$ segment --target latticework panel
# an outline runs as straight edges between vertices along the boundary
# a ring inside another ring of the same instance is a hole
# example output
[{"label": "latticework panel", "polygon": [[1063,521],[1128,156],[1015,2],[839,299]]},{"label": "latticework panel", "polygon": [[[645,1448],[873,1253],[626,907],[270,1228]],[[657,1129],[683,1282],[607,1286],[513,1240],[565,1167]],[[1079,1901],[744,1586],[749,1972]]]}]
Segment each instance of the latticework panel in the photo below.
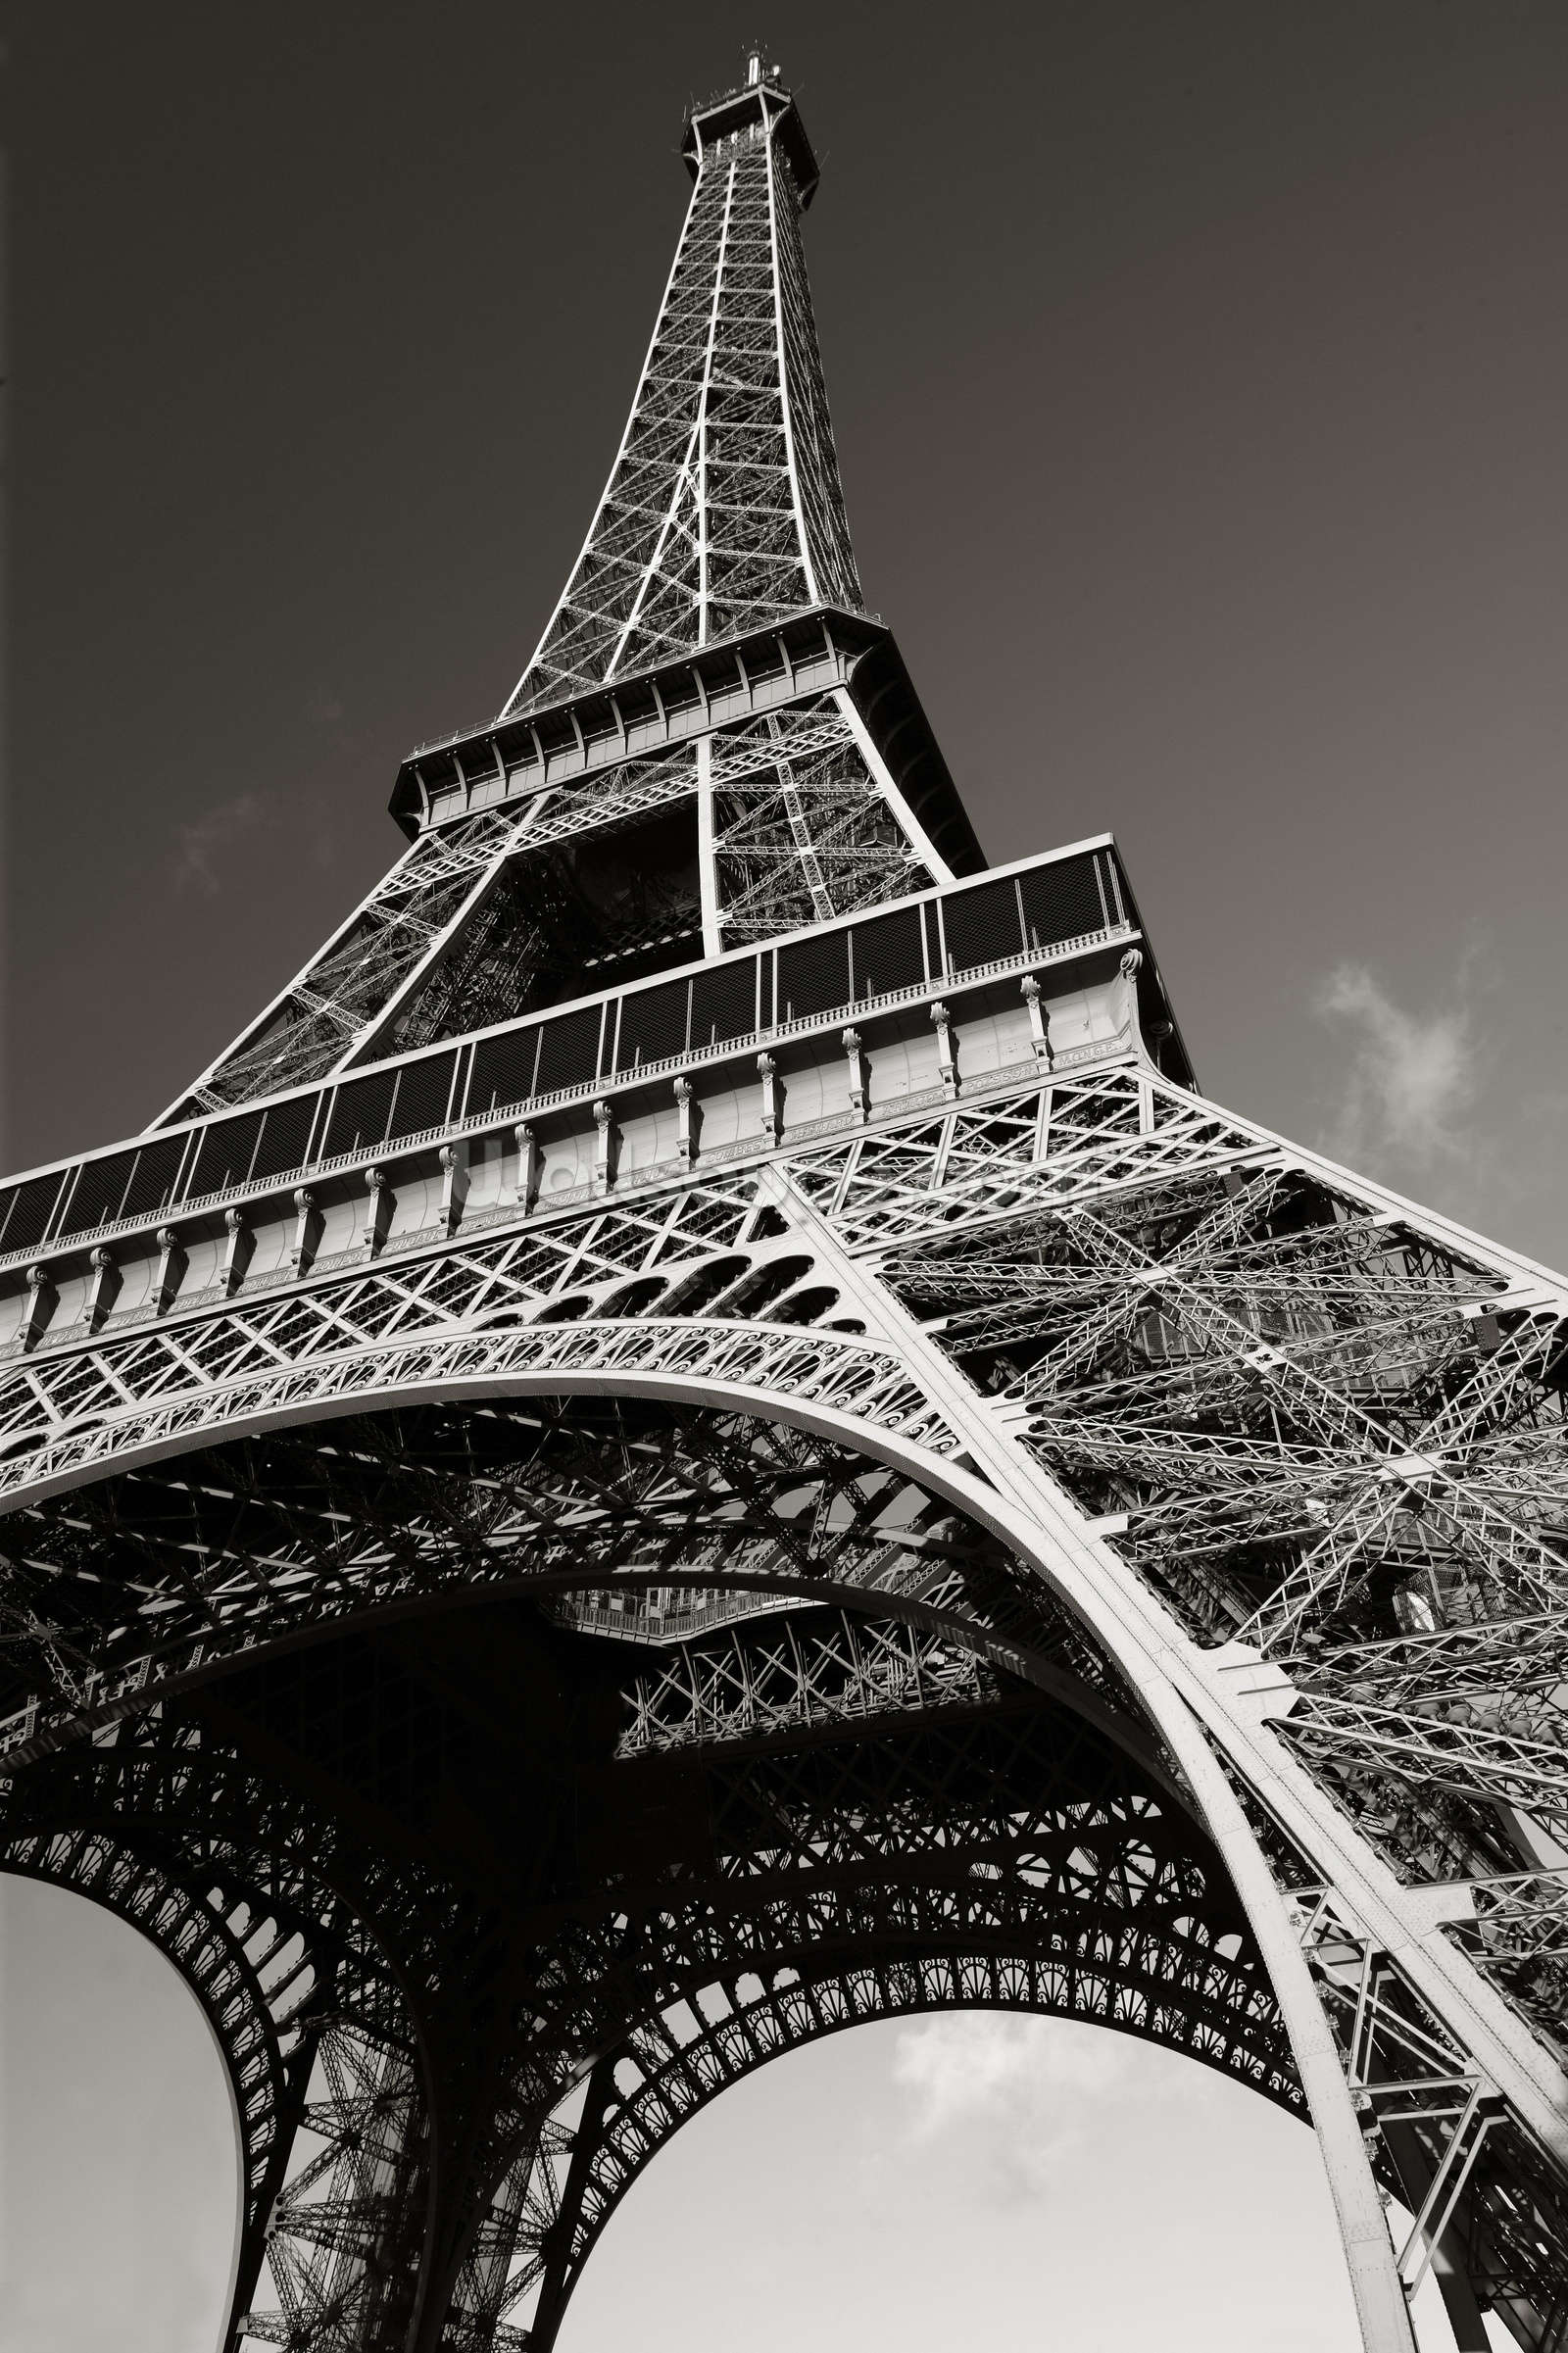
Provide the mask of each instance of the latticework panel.
[{"label": "latticework panel", "polygon": [[615,835],[644,818],[693,796],[697,781],[695,749],[688,745],[660,758],[632,760],[605,769],[591,785],[519,798],[417,836],[340,932],[292,980],[265,1015],[215,1062],[167,1117],[183,1119],[225,1104],[255,1101],[317,1080],[378,1048],[385,1054],[407,1050],[463,1027],[506,1018],[529,1002],[526,975],[571,969],[573,908],[557,894],[541,902],[536,892],[511,902],[504,887],[514,857],[538,857],[584,834]]},{"label": "latticework panel", "polygon": [[[172,1120],[272,1096],[350,1066],[467,1034],[604,984],[701,956],[704,920],[694,816],[699,790],[712,791],[711,921],[726,949],[900,899],[936,881],[864,750],[841,695],[809,697],[658,755],[609,765],[588,785],[518,797],[418,836],[349,921],[167,1116]],[[666,836],[682,810],[693,826],[686,868]]]},{"label": "latticework panel", "polygon": [[[156,1710],[7,1788],[0,1801],[0,1868],[50,1880],[117,1912],[158,1946],[206,2010],[233,2087],[240,2132],[241,2229],[233,2320],[249,2305],[267,2250],[282,2325],[270,2340],[335,2353],[383,2341],[417,2278],[418,2237],[399,2243],[410,2189],[420,2178],[423,2093],[416,2080],[407,2002],[370,1919],[389,1894],[389,1874],[362,1873],[353,1892],[341,1827],[308,1812],[195,1721]],[[410,1903],[408,1883],[399,1887],[402,1931],[430,1953],[445,1925]]]},{"label": "latticework panel", "polygon": [[[938,1524],[948,1515],[912,1483],[777,1424],[628,1407],[604,1413],[564,1400],[310,1426],[220,1448],[193,1481],[188,1456],[76,1493],[17,1521],[39,1591],[50,1577],[75,1599],[33,1627],[33,1656],[78,1705],[97,1690],[155,1689],[164,1671],[185,1671],[417,1596],[537,1582],[563,1590],[677,1586],[698,1579],[764,1593],[900,1585],[907,1572],[920,1592],[946,1565]],[[143,1645],[157,1629],[157,1663],[118,1677],[101,1666],[127,1638]],[[37,1731],[70,1720],[48,1710],[36,1716]],[[607,1512],[603,1489],[613,1477],[617,1504]]]},{"label": "latticework panel", "polygon": [[[395,2342],[467,2353],[514,2341],[503,2314],[537,2289],[532,2342],[545,2345],[597,2229],[663,2136],[738,2073],[816,2033],[905,2008],[998,2003],[1102,2021],[1199,2056],[1295,2108],[1301,2101],[1277,2012],[1223,1869],[1102,1660],[996,1544],[865,1458],[713,1416],[618,1412],[502,1418],[493,1438],[428,1417],[321,1433],[314,1496],[278,1454],[226,1533],[230,1556],[275,1582],[277,1534],[382,1513],[462,1554],[506,1552],[542,1595],[556,1583],[544,1558],[508,1538],[491,1500],[500,1475],[543,1511],[572,1494],[570,1548],[651,1604],[663,1580],[850,1592],[857,1609],[809,1607],[650,1650],[534,1614],[376,1619],[339,1641],[286,1649],[22,1774],[4,1800],[4,1860],[118,1901],[207,1992],[252,2127],[236,2336],[324,2353]],[[143,1518],[140,1562],[217,1541],[233,1455],[183,1464],[162,1524]],[[576,2188],[561,2176],[562,2112],[595,2067],[610,2067],[598,2138],[580,2132]],[[215,1513],[201,1535],[180,1511],[189,1502]]]},{"label": "latticework panel", "polygon": [[839,699],[824,697],[726,730],[710,740],[714,858],[719,924],[727,946],[762,938],[884,903],[927,886],[934,880],[906,837],[880,782],[873,774]]},{"label": "latticework panel", "polygon": [[[1136,1179],[1059,1212],[1027,1197],[976,1237],[896,1249],[883,1270],[919,1315],[942,1314],[941,1346],[986,1393],[1017,1411],[1021,1441],[1098,1522],[1115,1522],[1116,1546],[1200,1642],[1246,1641],[1281,1662],[1298,1693],[1281,1731],[1404,1871],[1431,1880],[1527,1878],[1568,1835],[1563,1710],[1568,1478],[1561,1383],[1565,1328],[1560,1300],[1525,1296],[1506,1268],[1275,1154],[1263,1162]],[[1497,1966],[1544,2032],[1563,2033],[1561,1966],[1545,1942],[1521,1950]]]},{"label": "latticework panel", "polygon": [[749,125],[705,147],[673,269],[620,452],[564,597],[507,708],[510,712],[537,707],[823,601],[858,610],[861,597],[844,515],[799,233],[799,198],[772,111],[760,106]]},{"label": "latticework panel", "polygon": [[[796,1854],[808,1886],[798,1909],[768,1905],[756,1940],[714,1939],[709,1965],[669,1987],[673,1997],[628,2023],[583,2087],[575,2084],[517,2168],[526,2181],[506,2307],[528,2322],[536,2349],[552,2343],[566,2297],[614,2207],[673,2132],[731,2084],[772,2059],[856,2024],[924,2010],[986,2007],[1034,2011],[1112,2026],[1198,2057],[1298,2112],[1300,2096],[1250,1951],[1170,1809],[1146,1794],[1131,1794],[1080,1748],[1069,1767],[1021,1777],[1050,1795],[1019,1804],[1018,1759],[1051,1739],[1036,1719],[972,1715],[943,1731],[870,1727],[866,1747],[788,1753],[727,1769],[718,1751],[712,1773],[730,1784],[730,1805],[749,1825],[765,1789],[770,1816],[788,1821],[788,1845],[776,1855],[738,1854],[731,1867],[753,1882]],[[851,1894],[810,1886],[840,1870],[851,1847],[898,1860],[899,1891],[877,1885],[874,1866]],[[922,1821],[901,1803],[894,1783],[918,1762],[932,1793]]]},{"label": "latticework panel", "polygon": [[[1050,1511],[1070,1508],[1170,1647],[1252,1676],[1272,1717],[1230,1760],[1266,1828],[1271,1750],[1320,1795],[1318,1857],[1357,1838],[1429,1907],[1420,1935],[1450,1941],[1459,1976],[1403,1975],[1400,1993],[1465,2059],[1457,2106],[1378,2120],[1383,2177],[1402,2197],[1425,2166],[1437,2200],[1410,2265],[1440,2236],[1531,2349],[1554,2342],[1554,2148],[1469,2050],[1464,2002],[1493,1999],[1548,2044],[1561,2040],[1565,1804],[1560,1713],[1564,1477],[1561,1297],[1516,1261],[1218,1111],[1131,1060],[956,1092],[886,1124],[538,1222],[520,1204],[511,1225],[17,1367],[8,1396],[13,1520],[10,1641],[27,1704],[9,1732],[16,1757],[245,1652],[465,1591],[537,1592],[563,1629],[664,1642],[683,1665],[642,1675],[624,1760],[678,1761],[819,1721],[846,1729],[901,1706],[931,1718],[986,1701],[995,1675],[1067,1676],[1076,1710],[1127,1715],[1123,1684],[1058,1612],[1049,1631],[997,1546],[957,1534],[944,1493],[963,1446]],[[471,1399],[463,1388],[691,1381],[736,1407]],[[496,2320],[534,2194],[510,2174],[470,2309]],[[773,1418],[780,1407],[844,1416],[930,1466],[894,1472]],[[403,1385],[452,1400],[346,1423],[324,1417]],[[892,1600],[900,1623],[864,1645],[850,1622]],[[303,1426],[224,1441],[224,1432],[290,1415]],[[1330,2012],[1333,1971],[1302,1930]],[[1314,1858],[1278,1868],[1309,1889]],[[808,1598],[841,1616],[799,1619]]]}]

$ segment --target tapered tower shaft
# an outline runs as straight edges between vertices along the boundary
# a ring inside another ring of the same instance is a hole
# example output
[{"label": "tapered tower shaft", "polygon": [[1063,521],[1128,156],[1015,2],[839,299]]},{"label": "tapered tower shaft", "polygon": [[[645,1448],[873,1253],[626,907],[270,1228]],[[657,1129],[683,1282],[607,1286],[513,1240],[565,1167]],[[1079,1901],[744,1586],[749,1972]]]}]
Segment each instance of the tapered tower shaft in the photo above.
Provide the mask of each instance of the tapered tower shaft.
[{"label": "tapered tower shaft", "polygon": [[496,721],[423,747],[406,763],[392,805],[412,846],[320,951],[172,1106],[163,1124],[269,1095],[593,991],[605,981],[675,966],[884,903],[979,867],[983,858],[889,632],[865,613],[843,505],[801,240],[801,216],[817,183],[816,166],[794,101],[757,58],[746,85],[691,113],[684,137],[693,194],[626,429],[581,554],[529,665]]},{"label": "tapered tower shaft", "polygon": [[505,708],[508,715],[556,703],[678,658],[716,639],[745,636],[819,605],[859,613],[863,601],[845,515],[801,237],[801,216],[817,186],[816,166],[794,102],[755,57],[749,86],[690,116],[684,149],[695,184],[659,318],[619,450],[578,561],[531,661]]}]

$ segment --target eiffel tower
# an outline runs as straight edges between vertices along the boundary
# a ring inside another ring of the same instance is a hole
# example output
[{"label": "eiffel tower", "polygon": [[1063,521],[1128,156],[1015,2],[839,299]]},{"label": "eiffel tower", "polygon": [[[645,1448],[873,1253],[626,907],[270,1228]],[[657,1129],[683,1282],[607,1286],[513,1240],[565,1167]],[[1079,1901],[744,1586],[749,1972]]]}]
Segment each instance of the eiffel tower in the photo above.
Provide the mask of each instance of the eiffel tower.
[{"label": "eiffel tower", "polygon": [[1411,2348],[1410,2292],[1435,2272],[1460,2347],[1568,2344],[1566,1299],[1555,1277],[1201,1097],[1121,856],[1108,836],[988,869],[891,634],[865,608],[845,519],[801,245],[818,170],[792,96],[757,58],[744,82],[689,116],[690,205],[622,443],[567,588],[501,715],[412,754],[390,803],[408,844],[384,879],[243,1035],[139,1138],[15,1179],[0,1195],[4,1868],[74,1889],[132,1922],[182,1973],[227,2060],[241,2168],[225,2348],[545,2353],[609,2215],[677,2127],[753,2068],[858,2021],[981,2004],[1093,2021],[1184,2052],[1307,2121],[1321,2147],[1366,2346]]}]

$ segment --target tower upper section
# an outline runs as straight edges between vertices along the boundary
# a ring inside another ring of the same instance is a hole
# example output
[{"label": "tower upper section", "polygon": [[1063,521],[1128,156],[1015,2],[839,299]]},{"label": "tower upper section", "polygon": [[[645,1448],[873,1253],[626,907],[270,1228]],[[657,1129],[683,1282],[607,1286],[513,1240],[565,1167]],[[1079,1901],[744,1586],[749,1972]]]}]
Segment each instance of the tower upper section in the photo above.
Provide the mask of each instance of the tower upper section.
[{"label": "tower upper section", "polygon": [[848,531],[805,267],[800,217],[818,183],[815,161],[793,98],[757,57],[747,83],[691,113],[682,149],[696,183],[620,449],[567,586],[503,715],[538,710],[814,607],[860,612],[861,590]]},{"label": "tower upper section", "polygon": [[[982,879],[986,861],[889,629],[864,610],[847,532],[799,237],[817,170],[792,98],[759,60],[744,84],[690,114],[684,143],[694,193],[620,452],[566,591],[516,692],[500,714],[418,747],[402,765],[390,805],[407,841],[395,865],[140,1140],[0,1186],[0,1307],[23,1353],[56,1323],[60,1250],[91,1251],[78,1270],[88,1331],[113,1310],[122,1248],[141,1250],[143,1289],[123,1278],[124,1313],[160,1317],[178,1289],[186,1306],[230,1299],[249,1278],[256,1201],[282,1201],[293,1239],[281,1256],[256,1253],[256,1283],[325,1269],[317,1222],[371,1193],[371,1219],[343,1254],[378,1255],[390,1200],[449,1235],[462,1214],[468,1152],[569,1151],[636,1115],[677,1124],[682,1154],[751,1152],[753,1137],[835,1129],[846,1084],[858,1118],[869,1102],[860,1055],[887,1053],[907,1103],[923,1070],[946,1101],[958,1085],[953,1036],[976,1019],[975,1070],[1013,1051],[1078,1058],[1130,1050],[1127,954],[1140,929],[1112,846],[1097,840]],[[527,1215],[543,1181],[530,1158],[521,1193],[485,1213]],[[1145,964],[1139,999],[1175,1044],[1152,966]]]},{"label": "tower upper section", "polygon": [[411,847],[361,907],[170,1109],[171,1119],[262,1098],[449,1038],[465,1036],[899,901],[981,868],[984,858],[889,631],[864,609],[847,528],[801,243],[800,220],[818,170],[792,96],[757,57],[744,83],[689,114],[683,151],[694,179],[691,201],[621,446],[566,589],[522,678],[498,717],[422,746],[403,764],[391,805]]}]

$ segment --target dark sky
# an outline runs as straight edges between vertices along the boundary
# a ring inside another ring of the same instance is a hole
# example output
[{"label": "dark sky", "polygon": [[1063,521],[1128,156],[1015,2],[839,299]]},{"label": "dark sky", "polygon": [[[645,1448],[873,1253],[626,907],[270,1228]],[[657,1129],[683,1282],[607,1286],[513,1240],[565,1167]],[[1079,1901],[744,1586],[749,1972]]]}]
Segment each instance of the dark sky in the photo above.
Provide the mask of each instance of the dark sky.
[{"label": "dark sky", "polygon": [[825,164],[807,237],[850,510],[871,604],[893,622],[991,857],[1011,858],[1107,827],[1119,834],[1206,1089],[1551,1258],[1568,1254],[1555,1172],[1568,1139],[1562,1019],[1568,581],[1568,9],[1496,0],[922,8],[332,5],[89,7],[57,0],[15,17],[10,45],[10,1163],[17,1166],[144,1125],[286,977],[396,854],[384,799],[412,743],[499,707],[551,609],[613,453],[688,191],[675,152],[685,101],[733,80],[752,28],[769,39]]}]

